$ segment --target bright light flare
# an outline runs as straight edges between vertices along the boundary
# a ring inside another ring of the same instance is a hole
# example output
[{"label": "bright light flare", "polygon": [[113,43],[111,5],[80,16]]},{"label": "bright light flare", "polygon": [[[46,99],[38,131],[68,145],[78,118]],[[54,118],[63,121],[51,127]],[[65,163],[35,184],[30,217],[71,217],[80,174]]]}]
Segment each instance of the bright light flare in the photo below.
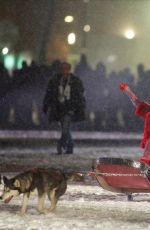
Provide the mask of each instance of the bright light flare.
[{"label": "bright light flare", "polygon": [[90,25],[86,24],[88,25],[85,25],[83,29],[85,32],[89,32],[91,29]]},{"label": "bright light flare", "polygon": [[133,39],[135,36],[135,32],[132,30],[126,30],[124,34],[125,38],[129,39]]},{"label": "bright light flare", "polygon": [[68,36],[68,44],[72,45],[75,44],[76,40],[76,37],[75,33],[70,33]]},{"label": "bright light flare", "polygon": [[69,23],[73,22],[74,18],[73,16],[69,15],[65,17],[64,20],[66,23]]},{"label": "bright light flare", "polygon": [[2,54],[5,55],[7,55],[9,51],[8,47],[4,47],[2,50]]},{"label": "bright light flare", "polygon": [[9,69],[7,70],[12,70],[15,66],[15,56],[10,54],[9,54],[5,56],[4,59],[4,64],[5,68]]}]

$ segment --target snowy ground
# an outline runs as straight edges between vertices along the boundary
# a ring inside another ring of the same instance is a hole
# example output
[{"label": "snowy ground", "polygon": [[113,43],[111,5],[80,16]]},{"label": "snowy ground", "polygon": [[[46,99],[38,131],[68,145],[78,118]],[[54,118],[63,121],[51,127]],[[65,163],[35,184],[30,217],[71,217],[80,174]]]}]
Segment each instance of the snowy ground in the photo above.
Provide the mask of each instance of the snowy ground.
[{"label": "snowy ground", "polygon": [[[45,215],[40,215],[36,210],[36,197],[31,197],[27,213],[24,217],[20,216],[18,212],[21,204],[21,197],[13,200],[7,205],[1,203],[0,222],[0,229],[15,230],[47,230],[51,229],[54,230],[58,229],[65,230],[89,230],[93,229],[98,230],[102,229],[105,230],[110,230],[123,229],[121,230],[134,229],[136,230],[141,229],[150,229],[150,196],[146,194],[144,195],[139,195],[135,194],[134,196],[135,202],[127,202],[125,194],[117,194],[109,192],[102,190],[99,186],[79,185],[69,185],[66,193],[60,200],[57,206],[57,210],[53,213]],[[48,207],[48,200],[46,200],[46,204]]]},{"label": "snowy ground", "polygon": [[[95,183],[87,179],[83,184],[69,184],[66,194],[59,201],[55,212],[47,215],[40,215],[36,210],[36,206],[37,196],[31,196],[28,209],[26,216],[22,217],[19,215],[18,211],[21,205],[21,196],[12,200],[9,204],[3,204],[1,201],[0,224],[0,230],[47,230],[51,229],[54,230],[58,229],[65,230],[92,230],[90,229],[99,230],[101,229],[106,230],[113,230],[120,229],[124,230],[133,229],[137,230],[140,229],[150,229],[150,194],[134,194],[134,202],[128,202],[126,196],[123,194],[118,194],[109,192],[102,189]],[[138,159],[142,154],[141,150],[137,147],[126,146],[122,147],[118,146],[111,147],[79,146],[75,148],[75,153],[72,155],[59,156],[55,154],[55,146],[40,148],[16,148],[18,147],[1,148],[0,151],[1,173],[10,176],[14,175],[14,171],[11,165],[20,171],[22,166],[23,169],[39,166],[47,167],[51,166],[59,168],[70,168],[79,170],[85,172],[89,170],[92,164],[92,161],[100,157],[120,157],[134,159]],[[46,199],[46,207],[50,202]]]},{"label": "snowy ground", "polygon": [[[118,146],[109,147],[89,146],[82,145],[80,146],[76,145],[74,152],[74,154],[68,155],[64,155],[60,156],[56,154],[56,148],[53,146],[47,147],[30,147],[26,148],[16,147],[0,148],[0,167],[1,171],[14,171],[12,167],[19,166],[23,169],[35,167],[37,166],[52,167],[81,170],[82,171],[90,169],[94,159],[98,159],[100,157],[118,157],[134,159],[138,159],[142,154],[141,149],[135,146],[122,146],[124,147]],[[4,167],[10,164],[10,167]]]}]

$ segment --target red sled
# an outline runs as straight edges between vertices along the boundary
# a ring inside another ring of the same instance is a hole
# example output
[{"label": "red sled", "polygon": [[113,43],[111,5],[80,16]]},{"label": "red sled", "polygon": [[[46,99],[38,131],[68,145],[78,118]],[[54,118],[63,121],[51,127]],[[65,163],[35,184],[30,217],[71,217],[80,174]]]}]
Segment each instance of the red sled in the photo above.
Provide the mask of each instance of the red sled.
[{"label": "red sled", "polygon": [[[95,178],[103,189],[119,193],[127,193],[125,194],[130,195],[133,193],[150,193],[150,180],[148,179],[150,175],[149,167],[140,162],[128,159],[116,158],[101,158],[96,162],[96,166],[94,170],[95,171],[89,172],[90,176]],[[130,196],[127,198],[130,199]]]}]

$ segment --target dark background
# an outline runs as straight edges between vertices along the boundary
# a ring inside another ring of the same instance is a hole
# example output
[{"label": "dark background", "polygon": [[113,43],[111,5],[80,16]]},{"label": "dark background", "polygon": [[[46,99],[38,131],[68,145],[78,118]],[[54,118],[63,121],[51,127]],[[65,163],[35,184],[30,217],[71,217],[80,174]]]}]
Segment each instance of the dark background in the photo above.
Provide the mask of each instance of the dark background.
[{"label": "dark background", "polygon": [[[149,101],[149,83],[150,79],[149,54],[149,29],[148,25],[149,17],[150,1],[146,0],[75,0],[29,0],[25,1],[21,0],[0,0],[0,57],[1,61],[0,70],[0,125],[1,129],[19,129],[23,130],[36,129],[58,129],[56,124],[49,125],[46,117],[42,111],[42,103],[49,79],[59,70],[57,68],[60,61],[69,61],[72,65],[72,71],[82,79],[84,85],[87,104],[87,117],[86,121],[74,125],[73,129],[82,130],[119,131],[140,131],[144,123],[134,116],[134,109],[128,98],[119,91],[119,82],[127,82],[140,99]],[[76,35],[76,42],[72,45],[68,44],[67,39],[67,35],[73,31]],[[66,23],[64,19],[66,15],[71,15],[75,18],[72,23]],[[126,30],[131,30],[135,33],[132,39],[128,39],[125,35]],[[85,25],[90,25],[91,30],[86,33],[83,29]],[[8,53],[4,54],[2,49],[8,47]]]}]

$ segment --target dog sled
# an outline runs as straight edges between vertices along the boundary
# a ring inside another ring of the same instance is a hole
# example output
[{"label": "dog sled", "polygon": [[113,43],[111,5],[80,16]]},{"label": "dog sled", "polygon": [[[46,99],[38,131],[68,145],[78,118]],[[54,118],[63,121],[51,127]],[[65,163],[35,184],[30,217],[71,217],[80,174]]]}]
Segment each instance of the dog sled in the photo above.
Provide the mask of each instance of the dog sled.
[{"label": "dog sled", "polygon": [[93,168],[93,171],[89,172],[89,176],[90,176],[95,179],[96,179],[99,184],[103,189],[119,193],[124,193],[128,195],[128,200],[130,200],[132,192],[133,193],[150,193],[150,181],[149,179],[150,175],[150,171],[148,166],[140,162],[128,159],[116,158],[99,158],[96,162],[95,168]]}]

